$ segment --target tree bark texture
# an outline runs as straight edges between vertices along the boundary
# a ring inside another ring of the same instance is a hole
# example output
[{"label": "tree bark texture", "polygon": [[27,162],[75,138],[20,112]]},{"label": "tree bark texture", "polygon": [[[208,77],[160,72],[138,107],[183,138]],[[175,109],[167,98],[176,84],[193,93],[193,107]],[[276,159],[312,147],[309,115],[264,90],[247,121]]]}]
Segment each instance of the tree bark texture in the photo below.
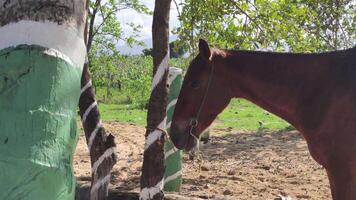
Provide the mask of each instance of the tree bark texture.
[{"label": "tree bark texture", "polygon": [[77,107],[80,89],[80,80],[86,53],[85,43],[83,38],[87,14],[86,5],[86,0],[45,0],[0,0],[0,91],[0,139],[5,138],[5,144],[0,145],[0,167],[3,171],[0,176],[1,183],[0,192],[0,199],[14,200],[19,199],[35,200],[40,199],[65,200],[73,200],[75,192],[75,179],[72,166],[73,155],[78,138],[76,125]]},{"label": "tree bark texture", "polygon": [[[83,122],[86,137],[88,144],[91,143],[90,154],[92,167],[96,167],[92,175],[92,182],[91,199],[105,199],[107,195],[111,169],[116,162],[114,137],[111,135],[107,136],[100,122],[100,115],[96,105],[92,106],[95,101],[95,96],[91,86],[88,64],[87,62],[84,67],[81,83],[82,88],[80,100],[79,104],[81,117],[85,114],[86,118]],[[66,25],[78,30],[78,34],[84,35],[85,40],[87,41],[87,32],[86,28],[87,18],[87,10],[89,1],[85,0],[0,0],[0,25],[4,26],[11,23],[15,23],[20,21],[53,22],[59,25]],[[87,88],[82,87],[87,86]]]},{"label": "tree bark texture", "polygon": [[47,21],[56,22],[59,24],[67,24],[77,28],[81,31],[83,31],[86,22],[87,14],[85,7],[86,7],[86,0],[0,0],[0,25],[3,26],[12,22],[17,22],[22,20],[37,21]]},{"label": "tree bark texture", "polygon": [[[100,119],[100,114],[92,85],[89,68],[90,65],[89,60],[84,66],[81,81],[81,94],[79,102],[80,115],[81,117],[90,155],[92,170],[92,175],[91,188],[89,194],[90,200],[103,200],[108,198],[108,193],[111,176],[112,167],[116,164],[116,156],[115,149],[116,145],[112,134],[107,135]],[[92,17],[90,21],[86,25],[84,37],[86,42],[88,53],[90,50],[93,37],[93,25],[96,17]],[[95,6],[100,7],[100,0],[97,0]],[[87,5],[89,5],[89,0],[87,0]]]},{"label": "tree bark texture", "polygon": [[[90,107],[96,103],[95,95],[91,86],[84,90],[83,90],[86,85],[91,82],[89,71],[89,65],[87,62],[84,66],[81,82],[82,86],[82,91],[80,98],[79,105],[81,118],[90,154],[92,169],[92,183],[90,193],[90,200],[102,200],[107,199],[110,180],[111,171],[116,162],[116,158],[115,149],[116,145],[114,141],[114,135],[107,135],[104,128],[101,123],[99,110],[96,105],[94,107]],[[88,114],[85,121],[83,117],[87,112]],[[88,113],[89,109],[92,108]]]},{"label": "tree bark texture", "polygon": [[165,139],[165,132],[161,130],[165,129],[167,98],[168,92],[166,84],[167,82],[169,53],[169,17],[171,0],[156,0],[155,5],[152,28],[153,50],[153,77],[152,91],[149,103],[146,135],[146,141],[142,171],[141,182],[141,192],[140,199],[144,200],[149,199],[159,200],[163,199],[163,191],[162,193],[164,178],[164,151],[163,151]]}]

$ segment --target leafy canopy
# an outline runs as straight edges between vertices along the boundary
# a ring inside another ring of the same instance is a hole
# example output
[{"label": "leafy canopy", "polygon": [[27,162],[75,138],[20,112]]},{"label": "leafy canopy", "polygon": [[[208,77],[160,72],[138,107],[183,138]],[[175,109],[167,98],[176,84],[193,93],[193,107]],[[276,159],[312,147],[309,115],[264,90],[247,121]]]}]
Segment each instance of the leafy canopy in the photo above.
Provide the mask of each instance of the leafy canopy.
[{"label": "leafy canopy", "polygon": [[204,38],[215,45],[225,48],[246,49],[256,49],[269,47],[277,51],[289,50],[293,52],[318,52],[328,50],[342,49],[355,45],[356,39],[356,1],[352,0],[337,1],[331,0],[321,0],[317,1],[311,0],[203,0],[199,1],[193,0],[186,0],[180,3],[182,8],[179,18],[181,22],[181,26],[175,30],[183,43],[194,45],[189,49],[194,53],[198,38]]}]

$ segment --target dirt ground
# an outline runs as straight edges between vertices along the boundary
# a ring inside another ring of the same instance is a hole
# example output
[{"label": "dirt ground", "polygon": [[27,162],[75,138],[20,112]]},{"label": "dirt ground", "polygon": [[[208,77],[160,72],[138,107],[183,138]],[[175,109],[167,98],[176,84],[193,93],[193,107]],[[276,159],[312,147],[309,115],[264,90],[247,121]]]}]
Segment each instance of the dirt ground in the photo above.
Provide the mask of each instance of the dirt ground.
[{"label": "dirt ground", "polygon": [[[331,199],[326,173],[323,168],[310,157],[306,144],[302,136],[297,131],[281,132],[270,132],[244,133],[229,129],[223,129],[211,128],[211,142],[201,146],[203,157],[202,171],[199,173],[198,161],[191,161],[186,154],[184,160],[182,195],[212,199],[216,197],[224,197],[239,200],[260,200],[297,199],[324,200]],[[144,142],[144,128],[130,124],[112,122],[105,125],[106,130],[116,136],[118,162],[114,168],[111,187],[123,191],[139,191],[139,180]],[[74,169],[78,182],[90,181],[90,163],[85,138],[81,135],[74,158]],[[281,195],[286,198],[278,197]]]}]

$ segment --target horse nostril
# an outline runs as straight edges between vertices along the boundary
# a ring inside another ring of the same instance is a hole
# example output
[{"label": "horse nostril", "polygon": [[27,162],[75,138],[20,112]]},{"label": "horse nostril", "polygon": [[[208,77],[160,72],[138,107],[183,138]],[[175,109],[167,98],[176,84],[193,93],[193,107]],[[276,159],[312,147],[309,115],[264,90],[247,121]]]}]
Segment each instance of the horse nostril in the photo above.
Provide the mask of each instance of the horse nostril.
[{"label": "horse nostril", "polygon": [[170,138],[172,142],[175,146],[175,147],[179,149],[183,149],[185,145],[185,142],[183,137],[184,135],[180,133],[180,132],[176,130],[178,129],[171,129],[170,132]]},{"label": "horse nostril", "polygon": [[175,143],[175,146],[178,141],[179,139],[180,138],[176,135],[178,135],[175,131],[174,133],[171,129],[170,134],[170,138],[174,145]]}]

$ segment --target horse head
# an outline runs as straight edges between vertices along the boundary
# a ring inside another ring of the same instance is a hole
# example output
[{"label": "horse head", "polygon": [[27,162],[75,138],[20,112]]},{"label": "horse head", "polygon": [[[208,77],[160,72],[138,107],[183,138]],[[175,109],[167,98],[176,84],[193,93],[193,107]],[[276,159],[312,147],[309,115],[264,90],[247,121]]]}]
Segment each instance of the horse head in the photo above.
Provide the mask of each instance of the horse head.
[{"label": "horse head", "polygon": [[206,41],[200,39],[199,44],[199,53],[191,62],[184,79],[182,87],[175,109],[170,130],[170,134],[172,141],[177,148],[184,149],[188,151],[196,145],[198,139],[203,131],[208,128],[217,116],[228,104],[231,98],[228,88],[229,80],[224,79],[224,71],[219,69],[223,64],[224,51],[216,49],[211,49]]}]

